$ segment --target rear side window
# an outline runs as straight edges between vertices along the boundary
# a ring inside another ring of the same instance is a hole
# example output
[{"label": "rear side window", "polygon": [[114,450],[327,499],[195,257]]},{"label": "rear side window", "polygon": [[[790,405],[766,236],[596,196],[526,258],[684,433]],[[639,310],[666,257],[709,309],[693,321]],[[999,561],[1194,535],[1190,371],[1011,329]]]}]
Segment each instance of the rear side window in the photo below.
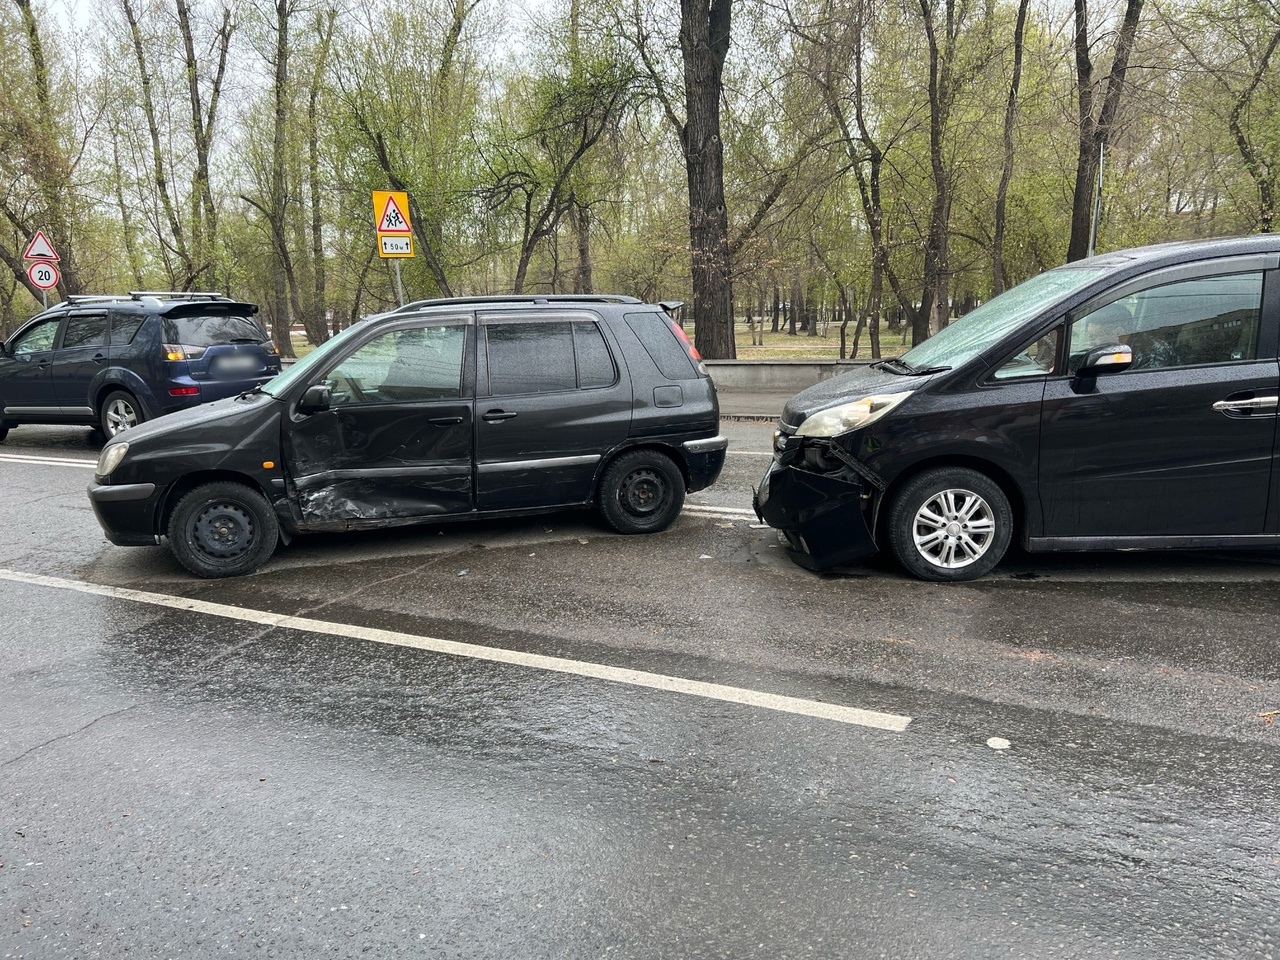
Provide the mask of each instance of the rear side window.
[{"label": "rear side window", "polygon": [[574,321],[573,329],[578,372],[579,386],[585,389],[610,386],[616,381],[616,369],[597,323],[588,321]]},{"label": "rear side window", "polygon": [[63,348],[100,345],[105,344],[106,328],[106,313],[91,313],[89,314],[74,314],[68,317],[61,344]]},{"label": "rear side window", "polygon": [[566,322],[500,323],[486,325],[490,393],[494,396],[568,391],[576,389],[577,383],[574,349],[573,323]]},{"label": "rear side window", "polygon": [[127,313],[113,312],[111,316],[110,331],[110,344],[115,345],[125,345],[131,342],[145,320],[145,315],[140,313]]},{"label": "rear side window", "polygon": [[698,379],[699,375],[671,324],[665,316],[654,313],[641,314],[627,314],[624,319],[640,341],[664,377],[670,380]]},{"label": "rear side window", "polygon": [[230,343],[264,343],[268,338],[254,319],[243,316],[222,314],[163,317],[164,342],[199,347]]}]

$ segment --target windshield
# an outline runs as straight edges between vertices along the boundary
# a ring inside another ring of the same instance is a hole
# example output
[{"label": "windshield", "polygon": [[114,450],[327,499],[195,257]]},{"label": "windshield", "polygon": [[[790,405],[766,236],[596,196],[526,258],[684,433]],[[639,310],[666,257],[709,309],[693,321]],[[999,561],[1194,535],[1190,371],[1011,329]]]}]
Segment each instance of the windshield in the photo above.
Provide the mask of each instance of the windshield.
[{"label": "windshield", "polygon": [[1068,293],[1079,288],[1102,273],[1104,268],[1060,268],[1040,274],[1005,292],[951,323],[932,337],[907,352],[901,359],[920,370],[939,367],[956,367],[966,362]]},{"label": "windshield", "polygon": [[311,370],[324,364],[326,359],[342,347],[342,344],[364,326],[365,321],[359,321],[346,329],[287,368],[278,376],[263,385],[263,392],[277,398],[281,397],[296,380],[306,377]]}]

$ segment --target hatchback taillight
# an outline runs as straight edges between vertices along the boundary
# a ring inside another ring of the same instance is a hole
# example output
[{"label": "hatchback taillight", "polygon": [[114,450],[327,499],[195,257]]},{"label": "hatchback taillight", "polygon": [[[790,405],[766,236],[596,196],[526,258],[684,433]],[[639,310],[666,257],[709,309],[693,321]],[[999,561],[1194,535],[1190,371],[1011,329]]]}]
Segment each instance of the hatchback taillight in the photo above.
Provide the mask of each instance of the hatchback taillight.
[{"label": "hatchback taillight", "polygon": [[702,358],[699,352],[694,345],[685,332],[676,322],[668,320],[668,323],[678,338],[684,345],[691,359],[696,363],[701,362]]}]

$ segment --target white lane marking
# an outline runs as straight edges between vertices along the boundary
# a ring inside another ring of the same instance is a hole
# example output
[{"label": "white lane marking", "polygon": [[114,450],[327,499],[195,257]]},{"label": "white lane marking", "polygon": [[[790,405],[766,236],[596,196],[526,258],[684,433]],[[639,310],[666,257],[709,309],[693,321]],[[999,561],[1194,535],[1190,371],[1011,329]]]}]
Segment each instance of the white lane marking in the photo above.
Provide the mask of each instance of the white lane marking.
[{"label": "white lane marking", "polygon": [[0,568],[0,579],[44,587],[67,590],[288,629],[418,649],[443,654],[567,674],[688,695],[895,732],[904,732],[912,717],[801,699],[666,675],[379,629],[292,616],[211,602],[28,573]]},{"label": "white lane marking", "polygon": [[772,458],[774,455],[772,451],[738,451],[730,449],[726,452],[731,456],[735,455],[740,456],[748,456],[767,457]]},{"label": "white lane marking", "polygon": [[58,466],[73,466],[85,468],[96,468],[97,460],[44,457],[30,456],[0,455],[0,461]]},{"label": "white lane marking", "polygon": [[701,516],[720,517],[735,519],[739,518],[756,520],[756,516],[753,510],[742,508],[719,507],[715,506],[691,503],[686,503],[682,511]]}]

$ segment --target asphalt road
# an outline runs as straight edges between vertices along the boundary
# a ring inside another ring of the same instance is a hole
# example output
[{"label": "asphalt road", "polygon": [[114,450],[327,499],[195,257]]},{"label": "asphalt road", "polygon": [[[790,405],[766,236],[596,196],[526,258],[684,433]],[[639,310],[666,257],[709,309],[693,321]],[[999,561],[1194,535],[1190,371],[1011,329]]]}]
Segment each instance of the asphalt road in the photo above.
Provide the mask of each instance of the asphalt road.
[{"label": "asphalt road", "polygon": [[907,580],[885,561],[820,577],[795,567],[749,513],[750,487],[766,466],[770,425],[725,422],[732,454],[720,485],[694,497],[673,530],[646,538],[615,537],[586,515],[297,540],[254,576],[216,583],[188,578],[163,548],[114,548],[102,538],[83,495],[97,447],[86,431],[20,427],[0,451],[0,894],[6,907],[0,956],[39,958],[372,957],[905,958],[1268,958],[1280,955],[1280,836],[1276,803],[1280,697],[1277,555],[1014,557],[982,582],[944,587]]}]

